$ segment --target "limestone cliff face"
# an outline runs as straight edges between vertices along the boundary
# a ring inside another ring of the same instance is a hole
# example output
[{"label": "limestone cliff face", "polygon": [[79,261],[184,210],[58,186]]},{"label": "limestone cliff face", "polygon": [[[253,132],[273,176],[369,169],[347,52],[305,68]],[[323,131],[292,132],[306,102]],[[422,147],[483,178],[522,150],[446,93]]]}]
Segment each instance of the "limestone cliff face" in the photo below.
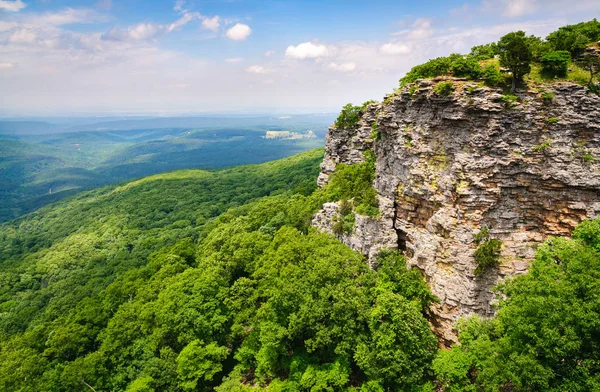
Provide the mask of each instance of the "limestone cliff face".
[{"label": "limestone cliff face", "polygon": [[[405,252],[409,265],[422,269],[432,291],[441,301],[434,308],[432,322],[441,338],[448,343],[456,339],[452,324],[460,317],[476,313],[486,317],[494,314],[494,295],[491,290],[501,279],[525,272],[534,255],[535,246],[550,236],[568,236],[576,225],[584,219],[596,217],[600,211],[600,98],[575,84],[559,83],[545,88],[546,93],[531,91],[519,94],[520,102],[508,103],[500,90],[482,87],[472,82],[453,80],[455,91],[447,97],[434,94],[433,87],[440,80],[425,80],[386,99],[383,103],[370,105],[355,129],[329,128],[319,185],[324,185],[338,163],[348,164],[363,161],[362,151],[372,149],[376,156],[376,178],[374,186],[378,193],[381,216],[377,218],[357,216],[355,230],[341,238],[346,244],[368,256],[371,261],[380,249],[397,248]],[[493,237],[502,241],[501,266],[475,276],[474,235],[485,225]],[[329,202],[314,218],[313,225],[330,232],[338,206]],[[379,138],[371,140],[373,123],[377,124]]]}]

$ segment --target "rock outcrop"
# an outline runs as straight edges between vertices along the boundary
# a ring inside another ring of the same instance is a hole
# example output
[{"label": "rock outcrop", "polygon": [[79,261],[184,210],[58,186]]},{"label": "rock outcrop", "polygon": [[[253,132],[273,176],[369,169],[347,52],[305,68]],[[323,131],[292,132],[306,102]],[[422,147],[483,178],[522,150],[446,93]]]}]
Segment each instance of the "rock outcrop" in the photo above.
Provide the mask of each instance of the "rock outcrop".
[{"label": "rock outcrop", "polygon": [[[474,82],[450,78],[455,90],[447,96],[436,95],[433,88],[441,79],[420,81],[385,99],[383,103],[369,105],[355,129],[330,128],[326,138],[326,151],[318,182],[322,187],[338,163],[352,164],[363,160],[363,150],[372,149],[376,156],[376,178],[373,184],[378,193],[381,215],[377,218],[356,216],[356,230],[341,237],[346,244],[368,256],[371,263],[380,249],[397,248],[406,253],[408,265],[422,270],[432,291],[441,300],[433,308],[432,324],[442,341],[447,344],[457,340],[452,326],[459,317],[475,314],[490,316],[494,314],[494,286],[504,278],[526,272],[537,245],[550,236],[568,236],[576,225],[584,219],[596,217],[600,211],[600,98],[578,85],[558,82],[541,90],[521,92],[518,101],[503,95],[501,90],[485,87]],[[500,267],[476,274],[474,236],[485,226],[493,237],[502,241]],[[329,202],[314,218],[313,225],[330,232],[338,206]],[[373,139],[373,128],[378,130],[379,136]]]}]

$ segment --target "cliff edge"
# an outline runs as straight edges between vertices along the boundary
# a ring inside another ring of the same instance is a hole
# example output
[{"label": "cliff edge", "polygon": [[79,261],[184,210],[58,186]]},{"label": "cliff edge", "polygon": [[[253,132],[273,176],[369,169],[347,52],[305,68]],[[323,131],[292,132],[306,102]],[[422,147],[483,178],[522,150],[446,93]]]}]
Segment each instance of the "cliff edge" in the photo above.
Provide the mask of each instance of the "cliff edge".
[{"label": "cliff edge", "polygon": [[[379,250],[393,248],[404,252],[409,267],[419,267],[439,302],[433,308],[431,322],[439,337],[447,344],[456,341],[454,323],[458,318],[474,314],[493,316],[495,298],[492,288],[504,278],[526,272],[537,245],[549,236],[569,236],[573,228],[584,219],[598,217],[600,209],[600,98],[575,83],[558,83],[512,96],[504,95],[501,89],[489,88],[475,82],[451,78],[439,78],[419,81],[386,98],[383,103],[368,104],[356,126],[346,128],[330,127],[326,139],[326,150],[318,185],[325,185],[338,164],[351,164],[364,161],[363,152],[370,149],[376,156],[374,187],[378,195],[380,215],[374,218],[355,214],[355,225],[351,232],[337,235],[343,242],[367,256],[372,264]],[[501,241],[498,265],[479,271],[474,255],[478,247],[477,234],[484,228],[491,238]],[[314,216],[313,226],[332,233],[339,203],[328,203]],[[443,82],[445,89],[435,87]]]}]

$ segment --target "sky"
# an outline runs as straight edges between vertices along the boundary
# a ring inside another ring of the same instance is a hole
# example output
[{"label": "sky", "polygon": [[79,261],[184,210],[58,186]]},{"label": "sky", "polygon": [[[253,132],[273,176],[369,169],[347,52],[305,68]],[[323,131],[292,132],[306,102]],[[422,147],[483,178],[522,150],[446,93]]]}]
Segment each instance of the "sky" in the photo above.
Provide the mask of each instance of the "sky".
[{"label": "sky", "polygon": [[560,26],[600,17],[600,0],[494,0],[446,1],[264,0],[0,0],[0,116],[129,115],[181,115],[211,113],[289,113],[334,112],[348,102],[357,104],[370,99],[380,100],[398,86],[398,81],[411,67],[429,59],[455,52],[466,53],[475,45],[495,41],[507,32],[521,30],[543,37]]}]

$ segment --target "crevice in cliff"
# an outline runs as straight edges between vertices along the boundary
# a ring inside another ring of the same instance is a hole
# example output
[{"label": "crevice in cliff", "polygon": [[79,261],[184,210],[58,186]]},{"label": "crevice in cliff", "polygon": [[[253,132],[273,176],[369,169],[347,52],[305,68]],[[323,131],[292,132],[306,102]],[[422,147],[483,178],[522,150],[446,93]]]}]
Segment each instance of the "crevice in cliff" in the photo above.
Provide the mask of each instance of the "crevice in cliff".
[{"label": "crevice in cliff", "polygon": [[393,207],[394,209],[392,226],[396,233],[397,237],[397,249],[402,252],[405,252],[407,249],[406,243],[407,241],[407,234],[402,230],[396,227],[397,215],[397,210],[398,208],[397,201],[394,201],[394,205]]}]

